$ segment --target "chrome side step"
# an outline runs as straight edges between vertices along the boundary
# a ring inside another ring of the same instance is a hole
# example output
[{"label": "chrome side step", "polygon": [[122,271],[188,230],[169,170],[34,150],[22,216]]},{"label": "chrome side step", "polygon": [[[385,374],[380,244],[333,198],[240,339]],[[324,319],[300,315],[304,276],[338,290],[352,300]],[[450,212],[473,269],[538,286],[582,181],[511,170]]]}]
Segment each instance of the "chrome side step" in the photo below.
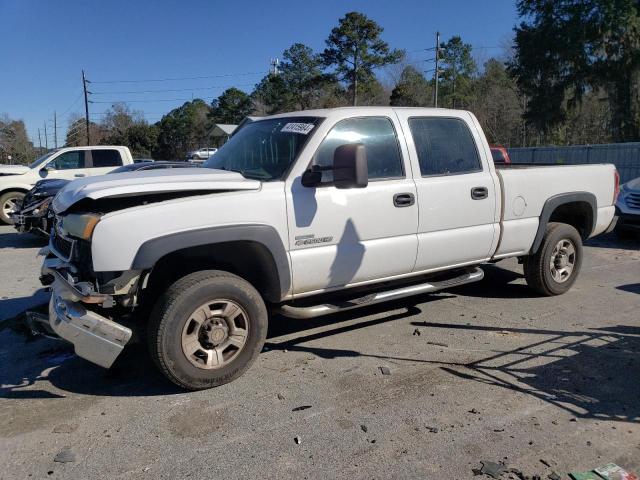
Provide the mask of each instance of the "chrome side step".
[{"label": "chrome side step", "polygon": [[458,276],[444,280],[410,285],[391,290],[368,294],[361,297],[317,305],[305,306],[297,306],[285,304],[280,306],[277,310],[278,313],[291,318],[300,319],[307,319],[325,315],[344,311],[419,294],[429,293],[482,280],[484,273],[479,267],[468,268],[466,272]]}]

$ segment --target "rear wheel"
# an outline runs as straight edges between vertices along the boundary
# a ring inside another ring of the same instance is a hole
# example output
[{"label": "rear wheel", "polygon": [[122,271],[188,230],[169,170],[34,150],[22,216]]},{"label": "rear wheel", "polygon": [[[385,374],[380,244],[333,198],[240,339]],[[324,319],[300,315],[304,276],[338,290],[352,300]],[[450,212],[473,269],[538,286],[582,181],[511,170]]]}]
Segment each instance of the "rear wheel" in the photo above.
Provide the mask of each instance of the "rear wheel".
[{"label": "rear wheel", "polygon": [[577,230],[570,225],[559,223],[548,223],[541,246],[536,253],[525,258],[523,266],[526,281],[531,288],[542,295],[549,296],[562,294],[569,290],[575,281],[581,268],[583,253],[582,240]]},{"label": "rear wheel", "polygon": [[260,295],[253,286],[238,276],[225,272],[212,270],[193,273],[179,280],[169,287],[157,302],[150,319],[148,337],[151,355],[162,372],[174,383],[185,389],[196,390],[218,386],[236,379],[248,369],[262,349],[266,337],[268,320],[266,307]]},{"label": "rear wheel", "polygon": [[12,191],[4,194],[0,196],[0,221],[10,225],[14,223],[10,216],[13,213],[19,210],[20,205],[25,195],[24,192]]}]

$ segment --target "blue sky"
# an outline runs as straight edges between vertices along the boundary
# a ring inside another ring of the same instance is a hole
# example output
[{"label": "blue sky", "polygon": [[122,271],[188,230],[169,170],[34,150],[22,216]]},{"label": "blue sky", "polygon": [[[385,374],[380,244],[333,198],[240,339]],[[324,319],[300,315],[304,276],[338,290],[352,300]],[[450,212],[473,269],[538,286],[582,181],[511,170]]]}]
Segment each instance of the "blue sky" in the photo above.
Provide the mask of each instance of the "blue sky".
[{"label": "blue sky", "polygon": [[[48,121],[49,145],[53,145],[52,122],[54,109],[58,112],[59,143],[63,143],[68,119],[74,113],[83,113],[81,74],[83,68],[91,82],[92,100],[99,103],[91,104],[92,120],[98,120],[111,101],[129,101],[132,108],[143,111],[148,121],[155,122],[166,112],[194,96],[210,101],[232,84],[248,91],[269,69],[269,61],[293,43],[302,42],[319,51],[330,31],[347,11],[357,10],[365,13],[384,27],[383,37],[392,47],[406,49],[414,62],[433,55],[416,50],[433,47],[435,31],[439,30],[444,40],[457,33],[474,46],[476,56],[481,61],[501,53],[500,46],[508,39],[517,20],[514,0],[399,0],[395,1],[369,0],[268,1],[248,0],[219,1],[127,0],[60,0],[0,0],[0,112],[25,121],[30,137],[37,142],[37,131]],[[163,79],[178,77],[212,77],[152,82],[96,83],[101,81]],[[180,92],[112,93],[172,89],[194,89]]]}]

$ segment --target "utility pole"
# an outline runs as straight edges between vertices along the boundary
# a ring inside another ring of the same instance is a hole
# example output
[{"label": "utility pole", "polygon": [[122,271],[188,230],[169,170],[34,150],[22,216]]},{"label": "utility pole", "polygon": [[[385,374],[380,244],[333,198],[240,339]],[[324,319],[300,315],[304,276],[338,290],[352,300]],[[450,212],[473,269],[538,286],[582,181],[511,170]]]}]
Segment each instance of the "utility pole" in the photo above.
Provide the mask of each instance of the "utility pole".
[{"label": "utility pole", "polygon": [[42,151],[41,134],[40,130],[38,127],[38,131],[39,147],[39,155],[42,155]]},{"label": "utility pole", "polygon": [[86,80],[84,70],[82,70],[82,77],[84,94],[85,112],[86,131],[87,139],[87,146],[91,144],[90,138],[89,117],[87,89],[87,85],[88,81]]},{"label": "utility pole", "polygon": [[276,59],[271,59],[271,71],[272,75],[277,76],[278,76],[280,72],[279,69],[279,58],[274,58]]},{"label": "utility pole", "polygon": [[44,123],[44,129],[45,143],[45,147],[48,153],[48,141],[46,125],[46,120]]},{"label": "utility pole", "polygon": [[440,34],[439,32],[436,32],[435,60],[435,77],[434,100],[434,107],[437,108],[438,106],[438,95],[439,73],[439,68]]},{"label": "utility pole", "polygon": [[55,149],[59,148],[58,147],[57,140],[57,123],[56,112],[54,109],[54,139]]}]

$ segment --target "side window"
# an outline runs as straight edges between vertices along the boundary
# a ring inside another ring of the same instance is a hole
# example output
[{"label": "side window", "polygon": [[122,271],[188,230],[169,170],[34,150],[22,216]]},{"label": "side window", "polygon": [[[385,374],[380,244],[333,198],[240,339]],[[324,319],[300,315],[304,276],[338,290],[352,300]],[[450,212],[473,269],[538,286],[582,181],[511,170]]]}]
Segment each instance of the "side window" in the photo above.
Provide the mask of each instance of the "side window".
[{"label": "side window", "polygon": [[101,150],[92,150],[91,152],[93,163],[93,168],[108,167],[113,167],[122,166],[123,163],[120,155],[119,151],[111,149],[105,149]]},{"label": "side window", "polygon": [[460,174],[481,171],[482,169],[476,146],[470,131],[465,123],[461,119],[451,118],[431,117],[427,118],[409,118],[409,125],[414,141],[419,161],[422,176]]},{"label": "side window", "polygon": [[77,169],[85,168],[85,151],[71,151],[62,154],[53,160],[49,165],[58,170]]},{"label": "side window", "polygon": [[[389,119],[384,117],[362,117],[343,120],[335,125],[320,145],[314,157],[313,164],[321,166],[332,166],[335,149],[344,144],[362,143],[365,147],[368,167],[368,175],[370,180],[404,177],[401,155],[397,138],[393,125]],[[330,183],[333,179],[332,171],[324,171],[322,181]]]}]

